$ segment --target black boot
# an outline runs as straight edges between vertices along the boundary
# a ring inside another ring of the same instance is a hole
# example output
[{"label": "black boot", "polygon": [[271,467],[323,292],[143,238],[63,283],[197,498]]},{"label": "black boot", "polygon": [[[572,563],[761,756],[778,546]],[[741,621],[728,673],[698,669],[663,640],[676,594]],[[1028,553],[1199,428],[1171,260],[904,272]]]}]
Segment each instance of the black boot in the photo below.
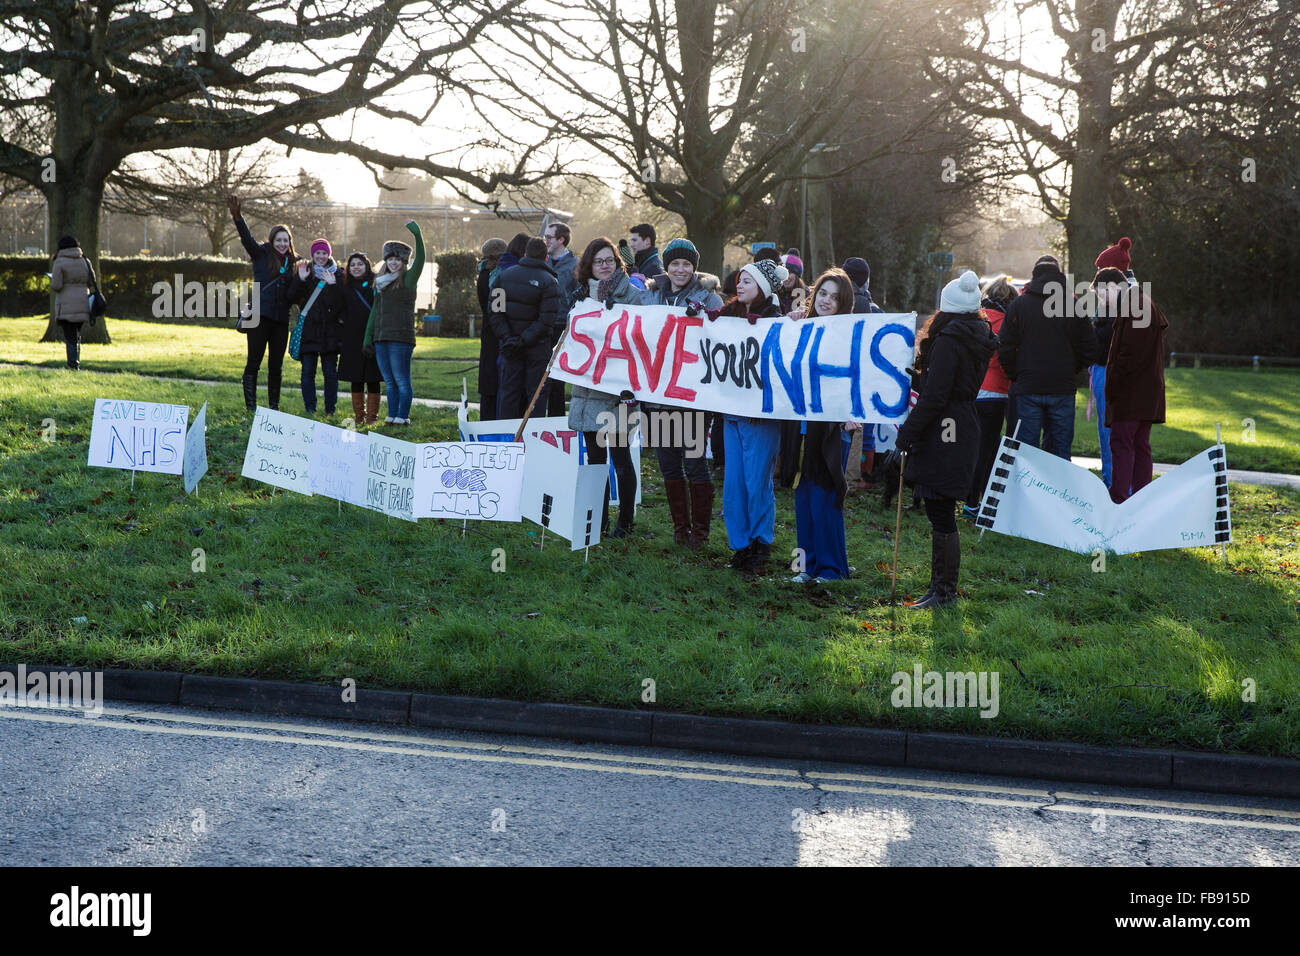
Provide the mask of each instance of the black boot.
[{"label": "black boot", "polygon": [[760,575],[766,573],[769,569],[771,546],[756,538],[750,545],[750,555],[743,569],[747,575]]},{"label": "black boot", "polygon": [[750,559],[752,548],[752,543],[738,550],[734,551],[732,557],[728,563],[728,567],[738,571],[743,570]]},{"label": "black boot", "polygon": [[244,398],[247,410],[252,413],[256,410],[257,400],[257,374],[245,372],[242,378],[242,385]]},{"label": "black boot", "polygon": [[960,564],[960,536],[958,532],[944,534],[932,533],[932,566],[937,560],[937,567],[932,568],[931,591],[912,607],[916,609],[934,609],[946,606],[955,602],[957,598],[957,586]]},{"label": "black boot", "polygon": [[68,369],[79,370],[80,344],[80,329],[65,323],[64,330],[73,329],[73,331],[65,331],[66,360]]}]

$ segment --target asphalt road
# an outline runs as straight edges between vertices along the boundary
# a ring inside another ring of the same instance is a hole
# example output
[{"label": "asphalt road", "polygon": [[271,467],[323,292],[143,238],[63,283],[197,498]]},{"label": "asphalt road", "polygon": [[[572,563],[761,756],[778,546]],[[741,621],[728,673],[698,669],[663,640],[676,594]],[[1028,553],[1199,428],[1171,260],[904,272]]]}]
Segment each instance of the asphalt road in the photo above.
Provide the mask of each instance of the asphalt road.
[{"label": "asphalt road", "polygon": [[598,745],[166,707],[116,705],[97,718],[49,710],[0,708],[0,865],[368,865],[372,864],[567,865],[1300,865],[1300,801],[1147,790]]}]

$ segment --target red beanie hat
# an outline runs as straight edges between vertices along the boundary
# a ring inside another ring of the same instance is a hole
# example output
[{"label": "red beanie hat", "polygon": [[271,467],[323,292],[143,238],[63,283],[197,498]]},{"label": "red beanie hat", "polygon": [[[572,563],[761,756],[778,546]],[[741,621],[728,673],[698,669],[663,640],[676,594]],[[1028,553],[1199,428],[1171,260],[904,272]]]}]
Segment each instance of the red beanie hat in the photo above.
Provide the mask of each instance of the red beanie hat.
[{"label": "red beanie hat", "polygon": [[1116,245],[1106,248],[1097,258],[1095,264],[1097,269],[1116,268],[1122,271],[1127,271],[1130,267],[1130,256],[1131,240],[1127,237],[1122,237]]}]

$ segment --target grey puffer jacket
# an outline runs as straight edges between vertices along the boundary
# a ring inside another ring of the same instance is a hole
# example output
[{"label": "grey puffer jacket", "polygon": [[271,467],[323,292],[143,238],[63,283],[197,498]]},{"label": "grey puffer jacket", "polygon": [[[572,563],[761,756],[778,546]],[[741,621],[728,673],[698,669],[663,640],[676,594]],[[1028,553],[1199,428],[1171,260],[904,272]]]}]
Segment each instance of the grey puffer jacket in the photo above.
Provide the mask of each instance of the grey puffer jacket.
[{"label": "grey puffer jacket", "polygon": [[[572,390],[568,421],[569,428],[586,432],[597,432],[602,424],[599,418],[601,412],[617,413],[620,398],[616,395],[598,391],[574,383]],[[631,285],[626,272],[620,272],[612,298],[616,304],[643,305],[643,293]],[[588,295],[594,300],[598,283],[594,278],[588,281]]]},{"label": "grey puffer jacket", "polygon": [[88,300],[91,269],[79,246],[58,250],[51,264],[51,288],[55,293],[55,319],[62,321],[81,324],[91,319]]}]

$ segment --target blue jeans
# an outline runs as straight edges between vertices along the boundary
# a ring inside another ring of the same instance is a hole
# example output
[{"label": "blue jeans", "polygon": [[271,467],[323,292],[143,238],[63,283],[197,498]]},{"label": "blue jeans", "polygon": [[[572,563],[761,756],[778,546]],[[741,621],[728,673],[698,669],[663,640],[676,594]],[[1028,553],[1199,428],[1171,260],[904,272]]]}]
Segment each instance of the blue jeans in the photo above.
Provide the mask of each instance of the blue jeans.
[{"label": "blue jeans", "polygon": [[318,357],[324,373],[325,413],[330,416],[334,413],[337,402],[338,387],[337,366],[340,353],[334,352],[324,353],[305,352],[301,353],[301,377],[300,382],[305,412],[309,414],[315,414],[317,407],[316,382],[316,372]]},{"label": "blue jeans", "polygon": [[1100,444],[1100,456],[1102,465],[1101,477],[1108,489],[1111,485],[1112,465],[1110,445],[1110,429],[1105,426],[1105,395],[1106,365],[1093,365],[1091,372],[1092,391],[1095,397],[1097,416],[1097,425]]},{"label": "blue jeans", "polygon": [[381,375],[386,383],[388,411],[390,417],[400,419],[408,419],[413,397],[411,378],[411,360],[415,345],[391,341],[375,343],[376,359]]},{"label": "blue jeans", "polygon": [[1017,406],[1020,424],[1018,440],[1048,452],[1069,461],[1074,432],[1075,410],[1075,393],[1057,395],[1041,394],[1017,394]]}]

